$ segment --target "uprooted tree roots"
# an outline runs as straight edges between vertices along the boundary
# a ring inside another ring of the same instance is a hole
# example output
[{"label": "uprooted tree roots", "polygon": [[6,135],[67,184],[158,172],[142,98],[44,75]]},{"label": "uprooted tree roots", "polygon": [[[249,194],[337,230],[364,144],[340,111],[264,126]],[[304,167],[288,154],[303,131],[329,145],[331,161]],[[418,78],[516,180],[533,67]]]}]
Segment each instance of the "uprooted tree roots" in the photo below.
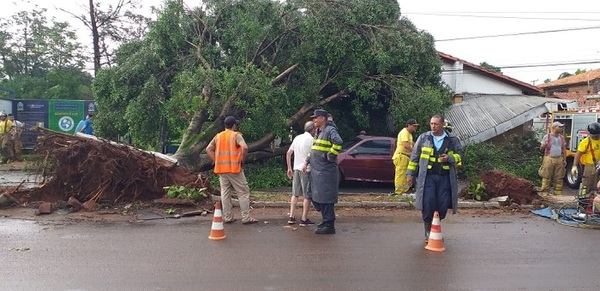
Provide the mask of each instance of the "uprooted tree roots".
[{"label": "uprooted tree roots", "polygon": [[14,196],[23,203],[29,201],[41,201],[54,202],[60,200],[65,201],[72,196],[81,201],[93,200],[97,202],[101,200],[113,203],[122,202],[145,201],[163,197],[165,193],[164,186],[181,185],[193,188],[207,188],[207,193],[212,193],[209,183],[209,178],[195,173],[166,159],[161,158],[151,153],[113,142],[63,134],[45,129],[40,129],[40,134],[36,151],[37,159],[35,167],[43,182],[41,187],[27,191],[17,192]]}]

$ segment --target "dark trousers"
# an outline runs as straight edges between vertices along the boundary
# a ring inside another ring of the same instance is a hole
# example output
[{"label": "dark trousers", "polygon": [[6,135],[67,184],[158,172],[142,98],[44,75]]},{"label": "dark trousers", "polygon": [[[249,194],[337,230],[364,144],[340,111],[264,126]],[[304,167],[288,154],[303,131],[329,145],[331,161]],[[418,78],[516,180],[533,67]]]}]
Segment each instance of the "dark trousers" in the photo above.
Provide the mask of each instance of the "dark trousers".
[{"label": "dark trousers", "polygon": [[334,227],[335,217],[334,204],[332,203],[320,203],[313,201],[314,208],[320,211],[322,216],[322,224],[325,225],[329,226]]},{"label": "dark trousers", "polygon": [[441,175],[426,173],[423,195],[423,202],[422,217],[424,222],[431,223],[433,218],[434,212],[438,210],[440,220],[445,218],[447,211],[451,206],[451,188],[449,175]]}]

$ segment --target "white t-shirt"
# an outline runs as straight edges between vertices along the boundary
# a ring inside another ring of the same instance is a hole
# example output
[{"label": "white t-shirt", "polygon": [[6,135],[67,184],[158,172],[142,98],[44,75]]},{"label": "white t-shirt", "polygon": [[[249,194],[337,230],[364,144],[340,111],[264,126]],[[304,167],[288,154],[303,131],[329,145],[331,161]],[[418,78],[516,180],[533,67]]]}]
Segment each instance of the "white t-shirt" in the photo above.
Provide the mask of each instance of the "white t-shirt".
[{"label": "white t-shirt", "polygon": [[290,146],[290,150],[293,151],[293,170],[302,170],[302,168],[310,151],[312,145],[313,139],[312,135],[308,132],[304,132],[304,133],[295,137],[292,142]]}]

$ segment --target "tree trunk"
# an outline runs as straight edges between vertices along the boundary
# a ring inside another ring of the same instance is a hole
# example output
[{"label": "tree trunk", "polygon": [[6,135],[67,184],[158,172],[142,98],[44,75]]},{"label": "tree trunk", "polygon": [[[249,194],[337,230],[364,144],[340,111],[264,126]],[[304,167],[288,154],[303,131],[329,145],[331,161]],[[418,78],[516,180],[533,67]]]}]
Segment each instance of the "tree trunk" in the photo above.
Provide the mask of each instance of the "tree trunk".
[{"label": "tree trunk", "polygon": [[101,64],[100,59],[101,61],[100,45],[99,34],[97,24],[96,14],[93,0],[89,0],[90,23],[92,34],[93,39],[94,63],[94,75],[96,75],[100,69]]}]

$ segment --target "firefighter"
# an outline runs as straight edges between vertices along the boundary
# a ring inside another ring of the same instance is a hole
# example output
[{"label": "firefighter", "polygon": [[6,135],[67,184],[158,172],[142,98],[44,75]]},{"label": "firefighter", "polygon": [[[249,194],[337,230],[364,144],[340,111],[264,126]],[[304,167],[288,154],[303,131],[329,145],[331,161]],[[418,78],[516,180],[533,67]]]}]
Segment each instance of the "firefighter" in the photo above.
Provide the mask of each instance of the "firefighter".
[{"label": "firefighter", "polygon": [[417,131],[418,124],[416,120],[411,118],[407,120],[406,125],[399,133],[397,139],[397,143],[395,151],[393,155],[392,160],[395,166],[395,177],[394,181],[395,187],[394,195],[401,195],[408,192],[409,188],[406,184],[406,171],[413,148],[413,134]]},{"label": "firefighter", "polygon": [[444,130],[444,120],[442,116],[438,115],[434,115],[430,121],[430,126],[431,130],[420,135],[415,143],[414,147],[407,170],[407,183],[409,187],[413,185],[413,177],[417,176],[416,187],[415,208],[422,211],[422,218],[424,222],[425,236],[426,243],[428,239],[435,210],[438,211],[440,219],[444,219],[450,207],[456,214],[458,203],[458,184],[456,168],[455,167],[457,163],[461,162],[464,154],[459,140],[455,135]]},{"label": "firefighter", "polygon": [[335,216],[334,205],[338,202],[339,188],[339,167],[337,161],[337,157],[342,147],[343,142],[338,132],[336,127],[327,121],[328,113],[324,110],[317,108],[311,118],[318,130],[313,142],[310,152],[303,167],[303,171],[305,174],[310,163],[310,187],[313,204],[316,210],[321,212],[322,218],[322,222],[315,231],[316,234],[335,234]]},{"label": "firefighter", "polygon": [[2,155],[2,159],[1,163],[7,163],[11,160],[15,160],[14,152],[13,137],[11,133],[13,129],[13,125],[12,121],[7,118],[7,114],[3,112],[0,112],[0,154]]},{"label": "firefighter", "polygon": [[583,164],[583,172],[581,186],[582,189],[587,189],[591,190],[595,189],[598,179],[597,165],[600,160],[600,123],[596,122],[592,122],[587,127],[588,137],[584,138],[578,145],[576,154],[573,161],[573,166],[571,169],[571,174],[576,177],[578,176],[578,166],[580,162]]},{"label": "firefighter", "polygon": [[565,173],[566,161],[566,144],[562,133],[564,125],[557,121],[552,124],[551,132],[547,134],[543,137],[539,148],[544,151],[544,157],[539,172],[542,179],[541,194],[543,196],[548,196],[550,185],[553,180],[554,184],[554,195],[562,195],[563,181]]}]

